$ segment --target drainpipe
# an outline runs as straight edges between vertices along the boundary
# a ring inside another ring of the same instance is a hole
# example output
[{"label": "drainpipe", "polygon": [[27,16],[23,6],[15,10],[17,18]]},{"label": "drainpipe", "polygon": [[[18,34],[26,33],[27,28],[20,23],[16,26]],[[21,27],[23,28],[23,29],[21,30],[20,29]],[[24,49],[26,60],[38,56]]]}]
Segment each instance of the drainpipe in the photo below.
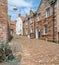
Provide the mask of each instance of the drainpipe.
[{"label": "drainpipe", "polygon": [[51,7],[52,5],[53,11],[53,43],[54,41],[54,32],[55,34],[54,29],[54,16],[55,18],[54,13],[54,9],[55,11],[54,7],[57,0],[52,0],[50,3]]},{"label": "drainpipe", "polygon": [[54,29],[55,31],[54,27],[54,23],[55,19],[54,21],[55,15],[55,9],[54,8],[55,4],[56,3],[52,4],[53,12],[53,43],[55,41],[54,38],[55,40],[54,36],[55,34]]},{"label": "drainpipe", "polygon": [[53,43],[54,41],[54,4],[52,5],[53,11]]},{"label": "drainpipe", "polygon": [[[35,37],[35,20],[34,19],[33,25],[34,27],[33,27],[34,39]],[[33,20],[34,18],[35,19],[34,15],[33,16]]]},{"label": "drainpipe", "polygon": [[36,37],[35,32],[35,20],[36,14],[34,14],[34,37]]}]

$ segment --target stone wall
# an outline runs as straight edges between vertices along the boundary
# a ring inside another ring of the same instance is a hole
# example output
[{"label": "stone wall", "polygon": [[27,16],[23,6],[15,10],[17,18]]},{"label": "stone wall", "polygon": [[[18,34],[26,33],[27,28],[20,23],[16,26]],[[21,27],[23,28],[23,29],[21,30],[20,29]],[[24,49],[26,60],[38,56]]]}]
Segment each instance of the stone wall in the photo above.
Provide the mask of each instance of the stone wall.
[{"label": "stone wall", "polygon": [[[33,17],[34,18],[34,22],[33,23],[30,23],[30,21],[28,19],[29,25],[28,25],[28,33],[30,33],[30,26],[32,26],[33,27],[33,33],[35,34],[35,37],[36,37],[36,28],[39,28],[40,31],[40,39],[47,39],[47,40],[53,41],[53,38],[54,40],[57,40],[57,36],[58,35],[57,32],[59,28],[59,14],[58,11],[59,11],[59,6],[56,1],[56,4],[54,5],[54,7],[49,4],[49,3],[45,3],[44,0],[42,0],[41,4],[40,4],[40,6],[39,6],[37,11],[35,15],[35,16],[30,17],[30,19]],[[47,10],[47,8],[50,8],[50,16],[49,17],[46,17],[46,10]],[[48,30],[46,35],[44,34],[44,25],[47,25]],[[37,19],[37,17],[39,17],[38,15],[41,13],[41,15],[40,15],[40,20]],[[24,29],[27,27],[25,26]],[[31,16],[29,15],[29,16]],[[26,31],[24,33],[26,32]],[[59,2],[59,1],[58,1]],[[25,25],[25,24],[24,24]]]},{"label": "stone wall", "polygon": [[6,38],[7,25],[7,19],[8,21],[7,16],[7,4],[3,4],[8,2],[6,1],[8,0],[0,0],[0,4],[1,2],[0,7],[0,41],[3,40],[7,39]]},{"label": "stone wall", "polygon": [[[35,22],[35,34],[36,34],[36,28],[39,28],[40,31],[40,39],[44,39],[44,38],[47,38],[48,40],[53,40],[53,15],[51,15],[50,17],[47,18],[44,18],[44,19],[38,21],[36,20],[36,22]],[[48,26],[48,33],[46,35],[44,34],[44,25],[47,25]],[[35,36],[36,37],[36,35]],[[36,18],[35,19],[36,19]]]}]

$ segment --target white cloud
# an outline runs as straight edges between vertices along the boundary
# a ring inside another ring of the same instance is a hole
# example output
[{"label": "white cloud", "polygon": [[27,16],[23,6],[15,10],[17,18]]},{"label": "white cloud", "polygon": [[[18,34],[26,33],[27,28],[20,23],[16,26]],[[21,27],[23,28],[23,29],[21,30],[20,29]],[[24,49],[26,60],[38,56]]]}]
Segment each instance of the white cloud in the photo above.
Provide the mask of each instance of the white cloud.
[{"label": "white cloud", "polygon": [[33,4],[34,0],[8,0],[8,14],[12,16],[12,19],[15,17],[14,14],[18,15],[19,12],[17,10],[16,14],[13,10],[13,9],[15,5],[18,9],[19,10],[20,10],[22,15],[29,14],[30,8],[33,8],[35,6]]},{"label": "white cloud", "polygon": [[32,2],[27,2],[24,0],[8,0],[8,4],[11,5],[15,5],[21,7],[31,7],[32,6]]}]

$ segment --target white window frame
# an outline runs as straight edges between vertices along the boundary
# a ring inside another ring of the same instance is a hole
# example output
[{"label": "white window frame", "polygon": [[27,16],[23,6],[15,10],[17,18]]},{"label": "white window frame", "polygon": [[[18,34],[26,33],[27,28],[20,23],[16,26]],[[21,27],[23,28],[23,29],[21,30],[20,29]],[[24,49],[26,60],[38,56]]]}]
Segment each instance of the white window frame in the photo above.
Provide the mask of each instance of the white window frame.
[{"label": "white window frame", "polygon": [[37,16],[37,20],[40,21],[41,15],[41,14],[40,12]]},{"label": "white window frame", "polygon": [[50,7],[46,9],[46,18],[50,16]]},{"label": "white window frame", "polygon": [[48,24],[44,25],[44,34],[45,36],[48,32],[48,28],[47,25]]},{"label": "white window frame", "polygon": [[28,21],[26,19],[26,25],[28,25]]},{"label": "white window frame", "polygon": [[2,30],[2,24],[0,22],[0,30]]}]

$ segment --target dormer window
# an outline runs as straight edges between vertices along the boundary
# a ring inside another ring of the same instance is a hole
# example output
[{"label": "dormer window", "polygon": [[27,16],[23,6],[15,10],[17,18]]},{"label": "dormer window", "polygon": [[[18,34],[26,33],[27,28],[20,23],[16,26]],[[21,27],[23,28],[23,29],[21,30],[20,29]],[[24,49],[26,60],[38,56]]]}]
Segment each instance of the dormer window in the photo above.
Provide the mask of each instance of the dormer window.
[{"label": "dormer window", "polygon": [[37,20],[40,21],[41,15],[41,14],[40,12],[37,16]]},{"label": "dormer window", "polygon": [[32,18],[30,18],[30,23],[33,23],[34,21],[34,19]]},{"label": "dormer window", "polygon": [[47,8],[46,11],[46,17],[49,17],[50,15],[50,8]]}]

